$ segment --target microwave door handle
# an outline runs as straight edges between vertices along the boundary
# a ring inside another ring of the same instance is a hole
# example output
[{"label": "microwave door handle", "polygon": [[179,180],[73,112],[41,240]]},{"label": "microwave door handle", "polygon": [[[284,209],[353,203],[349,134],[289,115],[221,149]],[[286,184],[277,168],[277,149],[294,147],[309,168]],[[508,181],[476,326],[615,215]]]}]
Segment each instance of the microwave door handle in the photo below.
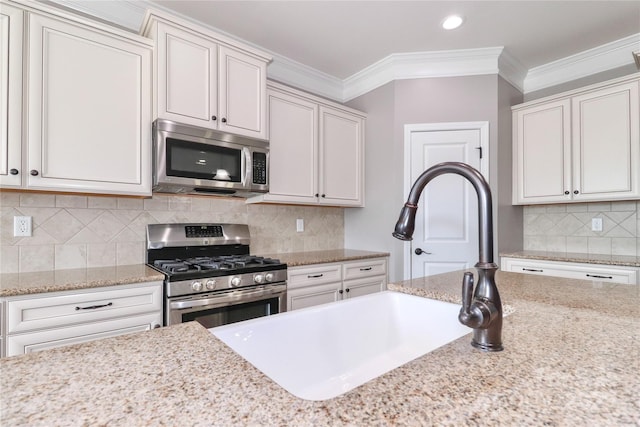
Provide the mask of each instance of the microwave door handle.
[{"label": "microwave door handle", "polygon": [[242,164],[242,169],[244,172],[243,182],[242,183],[245,188],[249,188],[252,183],[252,170],[251,151],[247,146],[242,148],[244,156],[242,160],[243,166]]}]

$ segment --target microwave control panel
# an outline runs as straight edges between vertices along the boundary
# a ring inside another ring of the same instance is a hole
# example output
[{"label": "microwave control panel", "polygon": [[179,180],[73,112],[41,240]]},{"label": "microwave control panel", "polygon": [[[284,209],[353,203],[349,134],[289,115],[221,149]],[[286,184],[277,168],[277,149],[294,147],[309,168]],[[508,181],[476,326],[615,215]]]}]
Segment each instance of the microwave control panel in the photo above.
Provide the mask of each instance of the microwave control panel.
[{"label": "microwave control panel", "polygon": [[252,181],[254,184],[265,185],[267,184],[267,162],[266,153],[254,152],[253,155],[253,176]]}]

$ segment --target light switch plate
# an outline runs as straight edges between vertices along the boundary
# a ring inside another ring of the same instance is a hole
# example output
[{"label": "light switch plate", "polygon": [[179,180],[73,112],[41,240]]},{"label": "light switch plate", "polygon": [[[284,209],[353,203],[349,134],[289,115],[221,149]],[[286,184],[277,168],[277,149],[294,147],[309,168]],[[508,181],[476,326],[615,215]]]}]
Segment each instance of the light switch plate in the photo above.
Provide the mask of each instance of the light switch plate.
[{"label": "light switch plate", "polygon": [[296,222],[296,231],[299,232],[303,232],[304,230],[304,219],[297,219]]}]

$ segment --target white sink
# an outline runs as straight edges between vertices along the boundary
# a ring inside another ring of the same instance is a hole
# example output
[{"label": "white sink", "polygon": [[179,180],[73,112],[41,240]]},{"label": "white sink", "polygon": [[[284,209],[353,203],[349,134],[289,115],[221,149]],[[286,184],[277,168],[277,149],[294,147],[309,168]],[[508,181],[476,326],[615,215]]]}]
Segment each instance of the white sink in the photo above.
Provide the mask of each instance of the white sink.
[{"label": "white sink", "polygon": [[460,324],[457,319],[460,305],[389,291],[355,298],[209,329],[213,334],[278,384],[297,397],[309,400],[322,400],[335,397],[435,349],[471,332],[470,328]]}]

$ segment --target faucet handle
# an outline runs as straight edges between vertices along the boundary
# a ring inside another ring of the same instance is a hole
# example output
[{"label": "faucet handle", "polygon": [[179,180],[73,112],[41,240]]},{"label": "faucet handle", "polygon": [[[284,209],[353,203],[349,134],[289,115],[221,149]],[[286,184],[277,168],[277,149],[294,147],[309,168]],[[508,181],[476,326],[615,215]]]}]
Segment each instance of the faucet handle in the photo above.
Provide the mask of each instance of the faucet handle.
[{"label": "faucet handle", "polygon": [[471,305],[473,292],[474,282],[474,278],[473,273],[469,272],[465,272],[464,274],[462,286],[462,312],[469,314]]}]

